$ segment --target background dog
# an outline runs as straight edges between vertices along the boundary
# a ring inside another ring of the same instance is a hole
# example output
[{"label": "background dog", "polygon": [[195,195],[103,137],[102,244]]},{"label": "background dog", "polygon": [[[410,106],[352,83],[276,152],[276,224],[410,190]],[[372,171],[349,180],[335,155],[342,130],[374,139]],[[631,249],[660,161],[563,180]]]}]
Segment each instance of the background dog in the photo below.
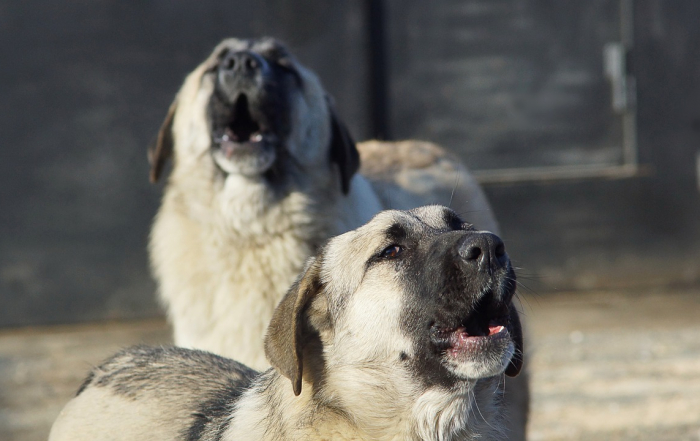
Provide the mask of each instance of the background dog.
[{"label": "background dog", "polygon": [[[333,109],[332,103],[317,77],[295,60],[284,47],[272,39],[252,40],[227,39],[217,46],[209,57],[187,77],[168,113],[151,155],[151,179],[156,182],[168,157],[173,156],[174,164],[151,235],[150,252],[154,275],[174,329],[176,345],[203,349],[237,359],[257,369],[268,367],[263,350],[263,336],[274,309],[307,260],[328,237],[356,228],[384,208],[408,209],[428,203],[443,203],[465,214],[479,228],[497,231],[497,226],[484,194],[465,168],[436,145],[419,142],[384,143],[372,142],[356,145]],[[528,400],[526,376],[519,376],[514,385],[506,385],[515,440],[524,436]]]},{"label": "background dog", "polygon": [[145,440],[276,440],[283,439],[460,440],[501,438],[504,430],[500,421],[502,374],[517,375],[522,365],[522,335],[517,312],[512,303],[516,279],[502,241],[492,233],[476,230],[444,206],[428,206],[406,212],[385,211],[360,228],[334,238],[307,265],[302,277],[293,285],[275,311],[265,340],[265,351],[274,368],[256,377],[253,371],[233,361],[197,350],[136,348],[124,351],[94,370],[53,426],[50,441],[104,439]]}]

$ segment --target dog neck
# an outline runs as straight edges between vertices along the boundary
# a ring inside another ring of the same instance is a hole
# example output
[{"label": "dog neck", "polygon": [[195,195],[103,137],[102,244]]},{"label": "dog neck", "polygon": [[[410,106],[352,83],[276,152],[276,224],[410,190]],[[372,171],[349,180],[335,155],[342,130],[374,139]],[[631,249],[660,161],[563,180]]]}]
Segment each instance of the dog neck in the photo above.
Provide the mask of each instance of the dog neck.
[{"label": "dog neck", "polygon": [[502,388],[503,378],[487,378],[472,382],[466,382],[449,390],[434,387],[426,391],[415,400],[412,410],[414,438],[424,440],[473,440],[480,439],[499,440],[507,438],[502,428],[501,413]]},{"label": "dog neck", "polygon": [[240,242],[254,241],[260,243],[268,243],[271,237],[288,236],[294,237],[305,243],[322,241],[329,232],[332,221],[329,217],[335,214],[333,199],[315,189],[304,190],[288,189],[278,189],[270,186],[261,178],[254,180],[241,176],[229,175],[223,183],[221,190],[215,197],[215,211],[216,227],[221,228],[220,233],[226,238]]},{"label": "dog neck", "polygon": [[[166,190],[162,212],[178,213],[189,226],[188,230],[199,230],[198,239],[202,241],[202,245],[215,249],[220,248],[230,256],[231,247],[243,251],[249,248],[262,248],[272,243],[284,241],[305,251],[301,262],[295,262],[295,267],[300,265],[307,256],[314,252],[316,247],[330,237],[358,227],[371,219],[383,207],[365,177],[356,174],[351,181],[349,194],[343,196],[335,179],[324,184],[321,178],[315,180],[323,183],[305,187],[303,179],[286,189],[273,188],[263,177],[251,178],[238,175],[228,175],[217,179],[216,185],[197,185],[206,179],[186,179],[191,185],[169,186]],[[197,173],[197,169],[189,170],[192,174]],[[245,253],[236,253],[241,257]]]},{"label": "dog neck", "polygon": [[336,405],[344,414],[352,415],[354,425],[365,435],[364,439],[383,440],[447,440],[500,439],[502,435],[499,431],[500,408],[499,403],[502,394],[499,378],[489,378],[476,381],[466,381],[452,387],[434,386],[424,387],[416,384],[416,379],[394,366],[373,366],[370,370],[365,364],[360,371],[346,369],[344,373],[345,381],[339,384],[338,379],[328,381],[324,386],[331,390],[324,391],[320,396],[343,397],[343,402]]},{"label": "dog neck", "polygon": [[314,185],[305,185],[306,180],[302,180],[284,191],[270,186],[262,179],[252,181],[248,178],[237,176],[228,176],[222,190],[217,197],[221,224],[227,226],[226,234],[243,239],[266,237],[290,233],[304,242],[324,241],[330,236],[340,234],[363,225],[382,209],[382,205],[368,181],[360,175],[355,175],[351,181],[349,194],[343,195],[335,179],[328,180],[321,177],[311,180]]},{"label": "dog neck", "polygon": [[301,439],[356,440],[447,440],[503,439],[503,435],[498,428],[497,402],[500,398],[499,379],[495,378],[480,380],[475,383],[465,383],[450,390],[433,388],[412,395],[407,391],[398,395],[389,387],[381,397],[352,382],[354,390],[350,393],[358,397],[358,403],[354,404],[344,399],[349,392],[344,390],[342,395],[327,389],[314,389],[314,385],[304,380],[301,394],[295,397],[289,380],[272,369],[259,377],[241,398],[234,415],[221,438],[225,441],[242,439],[259,440]]},{"label": "dog neck", "polygon": [[312,385],[304,382],[300,396],[294,395],[290,381],[271,368],[255,380],[251,386],[243,395],[237,404],[233,418],[229,420],[229,424],[221,437],[222,441],[232,441],[242,439],[264,441],[289,439],[366,440],[341,412],[333,409],[331,403],[321,403],[314,392]]}]

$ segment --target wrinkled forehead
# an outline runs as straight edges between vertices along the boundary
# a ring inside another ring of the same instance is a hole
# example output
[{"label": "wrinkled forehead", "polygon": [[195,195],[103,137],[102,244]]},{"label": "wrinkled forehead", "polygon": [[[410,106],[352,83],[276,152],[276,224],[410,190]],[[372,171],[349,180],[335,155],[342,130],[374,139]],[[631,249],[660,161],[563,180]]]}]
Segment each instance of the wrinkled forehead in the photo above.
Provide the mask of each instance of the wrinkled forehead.
[{"label": "wrinkled forehead", "polygon": [[447,207],[436,205],[430,205],[416,208],[408,211],[407,213],[420,221],[425,226],[437,230],[452,230],[463,229],[465,225],[464,221],[459,217],[457,213]]},{"label": "wrinkled forehead", "polygon": [[382,245],[388,245],[407,236],[418,236],[456,230],[465,228],[463,222],[455,212],[446,207],[434,205],[422,207],[406,211],[390,210],[380,212],[368,223],[357,229],[337,237],[329,243],[328,252],[337,253],[351,253],[357,256],[374,253]]},{"label": "wrinkled forehead", "polygon": [[211,69],[228,53],[247,50],[258,54],[268,60],[291,69],[295,71],[303,80],[304,89],[307,95],[311,97],[314,102],[325,104],[325,93],[319,79],[312,71],[301,64],[291,53],[284,44],[271,37],[264,37],[257,39],[248,39],[228,38],[219,43],[208,58],[200,65],[200,71]]},{"label": "wrinkled forehead", "polygon": [[212,57],[216,57],[228,52],[236,52],[246,50],[251,51],[272,59],[276,59],[290,56],[289,52],[283,44],[271,37],[266,37],[258,39],[244,39],[232,38],[226,39],[217,45],[212,53]]},{"label": "wrinkled forehead", "polygon": [[359,228],[331,239],[324,249],[324,267],[322,271],[324,283],[346,293],[353,292],[359,285],[370,259],[380,254],[385,248],[395,244],[403,245],[406,240],[414,243],[424,238],[434,237],[442,233],[461,229],[465,227],[460,218],[450,209],[440,206],[428,206],[406,211],[391,210],[380,212],[371,221]]}]

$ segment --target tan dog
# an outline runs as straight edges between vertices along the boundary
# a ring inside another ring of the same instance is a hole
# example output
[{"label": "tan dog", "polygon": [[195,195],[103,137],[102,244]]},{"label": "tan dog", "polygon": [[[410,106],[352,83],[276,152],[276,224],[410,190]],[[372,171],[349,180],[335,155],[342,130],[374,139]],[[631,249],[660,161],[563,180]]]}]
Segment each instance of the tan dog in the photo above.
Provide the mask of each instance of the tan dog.
[{"label": "tan dog", "polygon": [[384,211],[363,227],[331,239],[307,265],[302,277],[294,284],[275,311],[265,340],[265,350],[274,368],[259,375],[240,364],[205,352],[174,348],[166,349],[135,348],[121,352],[94,370],[54,424],[49,441],[112,440],[383,440],[446,440],[503,439],[501,412],[502,374],[517,375],[522,365],[522,334],[513,301],[515,276],[501,239],[489,232],[477,231],[446,207],[428,206],[406,212]]},{"label": "tan dog", "polygon": [[[152,180],[157,180],[168,157],[174,155],[174,164],[152,232],[150,251],[153,270],[174,331],[176,345],[202,349],[233,358],[260,370],[268,365],[263,352],[263,335],[277,303],[308,259],[328,237],[356,228],[384,208],[406,209],[429,203],[443,203],[465,214],[479,228],[497,231],[497,226],[483,192],[465,168],[436,145],[419,142],[386,143],[370,142],[356,146],[333,110],[332,105],[318,78],[294,59],[278,42],[268,39],[250,41],[231,39],[223,41],[187,78],[170,109],[152,154]],[[527,383],[524,379],[506,387],[509,400],[513,391],[518,402],[512,407],[514,440],[523,436],[527,412]]]}]

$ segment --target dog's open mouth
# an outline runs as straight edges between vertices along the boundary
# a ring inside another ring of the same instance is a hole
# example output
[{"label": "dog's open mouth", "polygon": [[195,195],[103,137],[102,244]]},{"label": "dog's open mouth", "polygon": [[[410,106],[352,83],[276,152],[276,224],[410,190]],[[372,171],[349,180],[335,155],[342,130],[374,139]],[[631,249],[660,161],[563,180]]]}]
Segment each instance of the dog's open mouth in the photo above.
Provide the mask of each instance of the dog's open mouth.
[{"label": "dog's open mouth", "polygon": [[239,173],[245,175],[256,175],[270,168],[276,157],[275,146],[278,140],[276,135],[266,127],[262,117],[256,117],[256,113],[252,111],[247,94],[240,93],[231,107],[219,112],[217,120],[213,125],[212,135],[214,159],[221,169],[228,173]]},{"label": "dog's open mouth", "polygon": [[508,331],[509,317],[507,310],[501,310],[488,313],[477,310],[466,319],[457,321],[457,325],[445,325],[437,323],[433,324],[430,329],[431,341],[440,352],[455,358],[471,358],[487,352],[499,345],[501,340],[511,338]]},{"label": "dog's open mouth", "polygon": [[224,127],[217,130],[220,133],[215,133],[214,140],[227,158],[233,156],[237,149],[247,144],[251,146],[261,143],[264,139],[261,124],[252,117],[249,107],[248,99],[245,94],[240,94],[233,107],[229,120]]},{"label": "dog's open mouth", "polygon": [[477,355],[481,352],[488,349],[489,344],[498,339],[507,338],[509,334],[507,328],[507,320],[492,320],[484,329],[470,330],[465,326],[453,327],[435,327],[432,335],[432,339],[435,345],[447,354],[457,357],[464,355]]}]

